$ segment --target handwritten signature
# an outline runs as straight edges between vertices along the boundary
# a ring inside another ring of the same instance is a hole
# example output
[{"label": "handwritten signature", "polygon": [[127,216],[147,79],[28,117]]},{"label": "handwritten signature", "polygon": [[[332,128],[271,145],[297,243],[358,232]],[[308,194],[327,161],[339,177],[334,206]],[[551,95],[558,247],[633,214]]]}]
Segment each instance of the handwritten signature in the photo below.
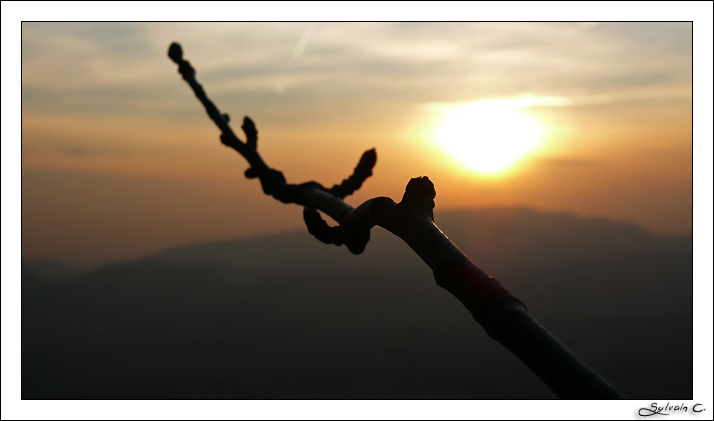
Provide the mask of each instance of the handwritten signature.
[{"label": "handwritten signature", "polygon": [[[665,406],[660,406],[655,402],[651,404],[651,409],[646,407],[639,410],[638,413],[640,416],[665,415],[671,415],[667,412],[688,412],[689,408],[683,403],[680,405],[672,405],[668,402]],[[702,404],[694,404],[691,408],[691,412],[696,413],[703,412],[705,409]]]}]

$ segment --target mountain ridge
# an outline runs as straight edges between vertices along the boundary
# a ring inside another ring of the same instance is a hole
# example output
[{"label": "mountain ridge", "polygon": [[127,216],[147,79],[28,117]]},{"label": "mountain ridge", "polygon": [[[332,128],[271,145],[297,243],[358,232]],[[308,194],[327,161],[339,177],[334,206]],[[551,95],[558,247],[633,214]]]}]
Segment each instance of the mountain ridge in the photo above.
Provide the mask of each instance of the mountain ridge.
[{"label": "mountain ridge", "polygon": [[[212,242],[171,249],[135,260],[107,265],[64,282],[45,281],[22,268],[22,399],[550,399],[555,397],[525,366],[484,332],[457,299],[436,285],[430,270],[398,237],[377,228],[364,254],[354,256],[344,248],[319,243],[307,233],[297,232],[247,239]],[[601,373],[628,397],[643,399],[661,395],[692,399],[692,244],[660,237],[616,224],[601,224],[536,213],[514,212],[467,224],[452,215],[437,215],[437,222],[458,245],[528,306],[532,314],[589,365]],[[669,342],[663,345],[657,332],[667,328]]]},{"label": "mountain ridge", "polygon": [[[633,223],[612,220],[599,217],[583,217],[563,212],[536,210],[527,206],[456,209],[448,209],[436,212],[435,222],[456,244],[478,263],[478,256],[488,252],[485,241],[478,241],[479,236],[485,236],[492,245],[497,245],[501,236],[513,236],[513,229],[506,229],[520,224],[525,230],[522,234],[524,245],[528,242],[534,249],[544,242],[551,243],[558,239],[550,237],[555,230],[552,226],[562,225],[564,221],[572,228],[591,226],[605,227],[605,233],[592,229],[586,233],[580,232],[570,234],[584,236],[599,235],[601,243],[608,240],[602,236],[609,230],[617,230],[620,238],[625,231],[630,247],[634,246],[633,242],[648,243],[645,248],[656,248],[688,250],[692,247],[692,234],[662,235],[653,233]],[[236,251],[251,251],[267,248],[271,240],[279,243],[285,240],[299,243],[302,248],[307,247],[312,250],[318,247],[335,248],[321,243],[312,237],[303,228],[281,232],[244,237],[209,240],[174,246],[136,258],[110,262],[88,270],[60,261],[49,259],[22,259],[22,271],[50,280],[66,280],[110,266],[155,259],[179,263],[188,259],[194,263],[203,258],[207,264],[235,265]],[[341,250],[341,254],[329,253],[330,257],[346,264],[345,257],[351,255]],[[384,230],[376,226],[372,231],[373,237],[383,237]],[[539,231],[533,229],[534,224],[545,223],[552,227]],[[615,246],[613,252],[626,251],[628,244]],[[375,240],[367,245],[366,253],[373,252]],[[409,248],[400,241],[397,250]],[[525,259],[532,264],[539,259]],[[571,249],[562,244],[561,249]],[[581,250],[583,258],[586,250]]]},{"label": "mountain ridge", "polygon": [[[436,223],[452,240],[460,248],[478,264],[499,271],[507,269],[508,262],[518,259],[523,263],[537,268],[553,263],[558,264],[575,260],[585,260],[609,254],[638,251],[675,250],[689,251],[692,247],[691,236],[670,237],[653,234],[634,224],[616,222],[598,218],[584,218],[562,213],[545,213],[526,208],[487,208],[478,210],[446,211],[436,215]],[[351,255],[343,248],[322,244],[304,231],[296,230],[289,232],[250,238],[207,242],[172,248],[148,256],[141,260],[157,260],[167,262],[186,262],[232,265],[244,265],[247,260],[259,260],[262,266],[269,258],[264,254],[278,244],[295,243],[293,254],[279,256],[291,264],[299,266],[301,261],[310,258],[300,252],[304,250],[325,254],[324,264],[351,266],[351,259],[363,257]],[[405,256],[413,253],[403,241],[388,239],[392,235],[378,227],[372,230],[372,238],[364,254],[373,259],[374,263],[389,264],[389,259],[380,259],[375,256],[397,253],[400,259],[408,259],[414,263],[419,259]]]}]

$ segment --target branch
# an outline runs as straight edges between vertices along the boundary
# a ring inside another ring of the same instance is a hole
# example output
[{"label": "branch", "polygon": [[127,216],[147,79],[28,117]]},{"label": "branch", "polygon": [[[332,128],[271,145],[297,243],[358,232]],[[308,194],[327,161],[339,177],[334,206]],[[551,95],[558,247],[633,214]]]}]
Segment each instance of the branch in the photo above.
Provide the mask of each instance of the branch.
[{"label": "branch", "polygon": [[[359,162],[352,175],[339,184],[334,186],[327,191],[337,197],[343,198],[351,194],[361,187],[362,183],[372,174],[372,169],[376,162],[376,153],[375,149],[370,149],[364,153]],[[303,211],[303,218],[309,233],[316,237],[320,241],[327,244],[333,244],[338,246],[344,244],[344,234],[340,227],[332,227],[322,218],[317,209],[305,207]]]},{"label": "branch", "polygon": [[[244,174],[249,178],[258,178],[265,193],[284,203],[294,203],[304,207],[303,216],[309,232],[321,241],[329,244],[344,245],[354,254],[362,253],[369,241],[371,227],[380,226],[402,239],[432,270],[437,284],[458,298],[492,338],[500,342],[518,357],[560,397],[574,399],[615,399],[621,397],[608,383],[576,357],[531,317],[523,304],[506,290],[497,279],[490,276],[462,253],[434,223],[433,209],[436,192],[432,183],[426,176],[410,179],[400,203],[386,197],[371,198],[354,209],[341,199],[357,190],[371,174],[376,161],[376,151],[372,149],[364,153],[352,175],[339,184],[328,189],[314,181],[296,185],[288,183],[282,173],[267,166],[257,151],[257,131],[252,119],[244,117],[242,128],[246,136],[246,143],[238,139],[228,124],[229,118],[218,110],[195,79],[195,71],[183,57],[181,47],[173,42],[169,49],[169,56],[179,67],[180,72],[221,132],[221,141],[241,154],[251,166]],[[318,212],[326,213],[339,224],[330,228]]]}]

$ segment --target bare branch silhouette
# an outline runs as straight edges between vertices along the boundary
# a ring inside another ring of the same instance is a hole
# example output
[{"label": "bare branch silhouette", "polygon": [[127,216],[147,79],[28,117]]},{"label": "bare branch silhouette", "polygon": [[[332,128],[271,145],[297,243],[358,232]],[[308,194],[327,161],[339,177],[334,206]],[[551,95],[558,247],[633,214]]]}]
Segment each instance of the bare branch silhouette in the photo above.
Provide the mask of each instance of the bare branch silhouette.
[{"label": "bare branch silhouette", "polygon": [[[196,80],[196,71],[184,58],[180,44],[172,43],[167,54],[179,67],[180,72],[221,132],[220,141],[240,153],[251,166],[244,174],[249,178],[258,178],[265,193],[284,203],[293,203],[304,207],[303,216],[309,232],[324,243],[346,246],[354,255],[363,252],[369,240],[371,227],[380,226],[403,240],[432,270],[437,284],[451,293],[461,301],[491,337],[501,343],[518,357],[560,397],[571,399],[616,399],[621,397],[613,387],[574,355],[531,316],[522,302],[511,295],[496,278],[492,277],[473,262],[435,225],[433,212],[436,192],[433,183],[426,177],[411,178],[399,204],[387,197],[377,197],[366,201],[354,209],[342,200],[357,190],[371,174],[376,161],[376,151],[372,149],[364,153],[352,175],[341,183],[328,189],[315,181],[290,185],[282,173],[267,166],[257,150],[258,132],[251,118],[245,117],[241,126],[247,141],[241,141],[230,128],[228,115],[220,112],[207,96],[203,88]],[[318,212],[323,212],[337,222],[337,226],[331,228]]]}]

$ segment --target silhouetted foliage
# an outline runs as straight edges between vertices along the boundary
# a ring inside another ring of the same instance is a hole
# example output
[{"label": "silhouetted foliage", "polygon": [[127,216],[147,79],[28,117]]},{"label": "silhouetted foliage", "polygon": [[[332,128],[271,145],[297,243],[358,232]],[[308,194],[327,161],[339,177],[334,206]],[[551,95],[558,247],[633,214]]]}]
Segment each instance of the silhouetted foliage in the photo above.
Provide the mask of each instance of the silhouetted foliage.
[{"label": "silhouetted foliage", "polygon": [[[434,223],[433,209],[436,192],[433,184],[426,176],[410,179],[401,201],[397,203],[386,197],[373,198],[354,208],[342,200],[356,191],[371,174],[376,161],[375,149],[365,152],[351,176],[338,185],[328,188],[314,181],[298,184],[289,184],[281,172],[271,168],[264,162],[257,149],[258,132],[252,120],[246,116],[241,127],[246,137],[242,142],[230,128],[228,115],[221,113],[208,97],[196,78],[196,70],[184,59],[180,44],[172,43],[167,54],[178,66],[180,72],[221,132],[220,139],[223,144],[235,150],[244,157],[250,166],[244,175],[249,178],[258,178],[265,193],[284,203],[296,204],[303,207],[304,220],[310,233],[324,243],[346,246],[354,254],[362,253],[369,241],[371,227],[380,226],[400,238],[432,269],[436,283],[459,299],[492,338],[501,343],[518,357],[560,397],[576,399],[612,399],[621,397],[608,383],[576,357],[530,315],[521,301],[512,296],[497,279],[489,275],[458,249]],[[334,227],[330,227],[318,212],[323,212],[339,224]]]}]

